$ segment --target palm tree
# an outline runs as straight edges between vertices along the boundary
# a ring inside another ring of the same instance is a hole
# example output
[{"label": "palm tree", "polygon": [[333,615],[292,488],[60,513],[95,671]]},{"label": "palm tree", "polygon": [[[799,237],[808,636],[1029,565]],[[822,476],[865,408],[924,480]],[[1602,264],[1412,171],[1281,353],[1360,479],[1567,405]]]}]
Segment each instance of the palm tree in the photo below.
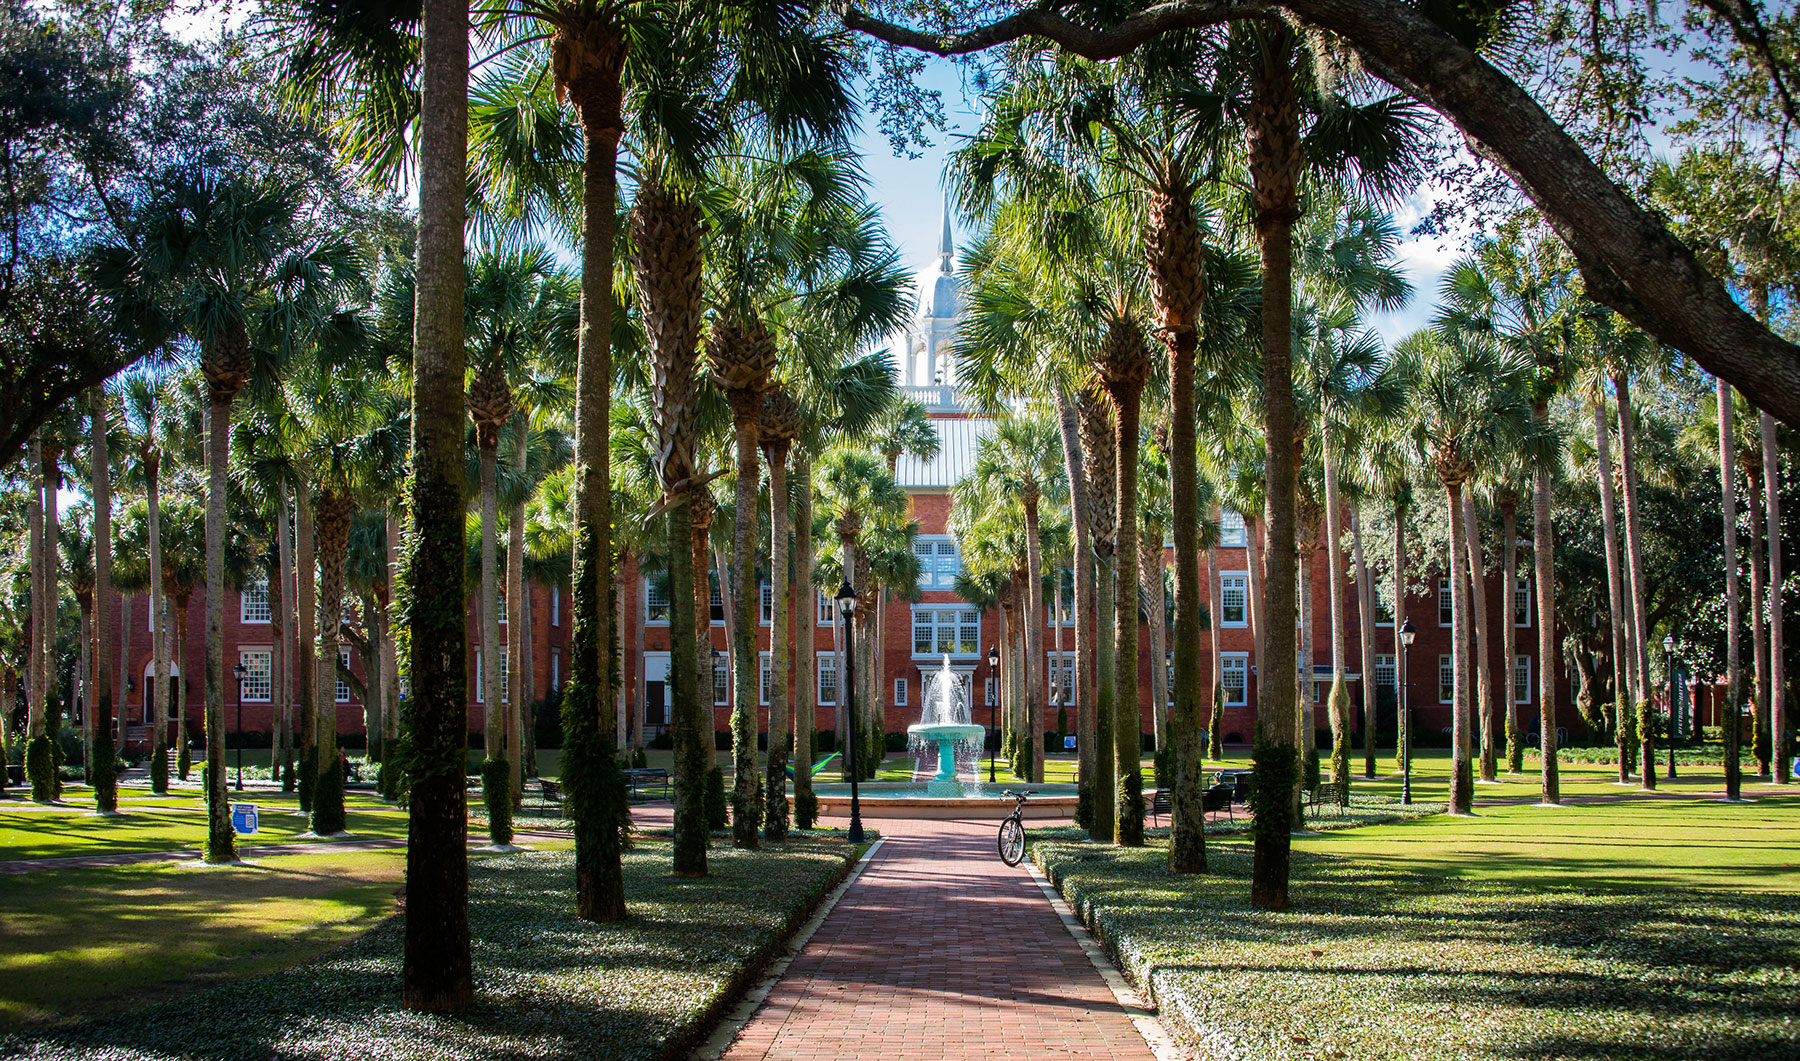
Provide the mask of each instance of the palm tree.
[{"label": "palm tree", "polygon": [[1716,382],[1723,533],[1723,556],[1725,567],[1725,594],[1727,617],[1727,703],[1722,729],[1727,802],[1735,802],[1741,799],[1740,738],[1741,724],[1741,682],[1739,574],[1736,516],[1737,477],[1734,465],[1735,443],[1733,426],[1734,400],[1730,384],[1720,377]]},{"label": "palm tree", "polygon": [[[789,760],[790,674],[790,607],[794,600],[790,582],[791,548],[789,539],[791,503],[787,475],[788,454],[804,427],[803,410],[787,391],[777,386],[765,394],[759,418],[759,441],[770,471],[769,488],[771,523],[771,615],[768,744],[764,838],[777,843],[786,838],[788,815],[786,772]],[[811,605],[810,592],[803,597],[796,611]],[[809,772],[810,762],[797,761],[799,772]]]},{"label": "palm tree", "polygon": [[125,376],[120,391],[127,435],[134,445],[137,476],[142,483],[147,506],[147,580],[150,597],[152,671],[154,678],[146,692],[146,703],[152,711],[152,751],[150,771],[152,791],[161,794],[167,792],[167,708],[160,702],[168,688],[169,638],[167,612],[162,595],[164,562],[161,529],[160,478],[162,452],[160,443],[162,410],[166,400],[165,378],[148,367]]},{"label": "palm tree", "polygon": [[1092,546],[1095,557],[1095,642],[1102,647],[1096,658],[1096,694],[1094,702],[1093,778],[1088,782],[1089,796],[1088,829],[1091,839],[1110,841],[1114,836],[1115,804],[1114,799],[1116,712],[1125,709],[1116,703],[1118,659],[1108,648],[1115,645],[1113,633],[1117,615],[1116,594],[1120,582],[1116,567],[1117,508],[1107,500],[1116,497],[1117,455],[1112,409],[1097,387],[1088,387],[1078,393],[1079,413],[1085,477],[1089,486]]},{"label": "palm tree", "polygon": [[111,400],[102,386],[90,389],[90,492],[93,509],[92,539],[95,600],[101,603],[95,615],[93,688],[89,711],[83,716],[89,719],[90,744],[88,750],[97,811],[103,815],[117,811],[117,787],[113,768],[117,753],[113,739],[115,655],[129,651],[116,645],[105,616],[113,596],[112,559],[112,492],[109,437],[112,427]]},{"label": "palm tree", "polygon": [[1630,779],[1632,764],[1630,745],[1634,731],[1635,705],[1638,699],[1636,673],[1627,653],[1627,632],[1630,625],[1629,598],[1624,594],[1610,439],[1603,380],[1596,378],[1590,388],[1589,401],[1594,427],[1595,454],[1602,513],[1602,528],[1607,574],[1615,698],[1614,724],[1618,758],[1618,781],[1623,784]]}]

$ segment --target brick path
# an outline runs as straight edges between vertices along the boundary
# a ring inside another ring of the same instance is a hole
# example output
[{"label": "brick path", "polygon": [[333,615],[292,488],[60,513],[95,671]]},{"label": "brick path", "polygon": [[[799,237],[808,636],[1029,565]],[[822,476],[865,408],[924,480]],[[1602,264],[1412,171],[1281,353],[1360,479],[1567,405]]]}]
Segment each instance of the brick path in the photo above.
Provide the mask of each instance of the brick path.
[{"label": "brick path", "polygon": [[886,841],[771,991],[761,1010],[747,1023],[725,1058],[839,1058],[874,1054],[910,1058],[1154,1058],[1145,1042],[1024,867],[1008,869],[996,856],[994,823],[884,821],[876,823]]}]

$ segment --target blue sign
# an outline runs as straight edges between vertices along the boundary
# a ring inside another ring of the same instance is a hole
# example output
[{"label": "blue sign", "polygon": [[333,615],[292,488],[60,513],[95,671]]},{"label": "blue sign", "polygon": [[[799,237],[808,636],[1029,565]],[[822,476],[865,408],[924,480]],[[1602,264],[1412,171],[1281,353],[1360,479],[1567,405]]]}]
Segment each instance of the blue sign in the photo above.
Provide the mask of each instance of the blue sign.
[{"label": "blue sign", "polygon": [[1075,750],[1077,746],[1077,737],[1074,735],[1065,735],[1064,740],[1064,746],[1065,750]]},{"label": "blue sign", "polygon": [[249,835],[258,833],[259,817],[257,805],[245,803],[233,803],[232,808],[232,821],[234,832],[239,835]]}]

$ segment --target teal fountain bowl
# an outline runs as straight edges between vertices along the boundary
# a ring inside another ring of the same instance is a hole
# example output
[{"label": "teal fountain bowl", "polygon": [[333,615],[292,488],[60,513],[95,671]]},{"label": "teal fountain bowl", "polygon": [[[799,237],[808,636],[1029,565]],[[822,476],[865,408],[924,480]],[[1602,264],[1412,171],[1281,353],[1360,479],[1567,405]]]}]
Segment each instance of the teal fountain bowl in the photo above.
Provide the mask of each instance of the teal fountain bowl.
[{"label": "teal fountain bowl", "polygon": [[908,727],[909,737],[936,743],[938,747],[938,771],[927,783],[926,797],[954,798],[961,794],[962,787],[956,776],[955,748],[958,742],[982,740],[986,729],[977,725],[949,724],[916,724]]}]

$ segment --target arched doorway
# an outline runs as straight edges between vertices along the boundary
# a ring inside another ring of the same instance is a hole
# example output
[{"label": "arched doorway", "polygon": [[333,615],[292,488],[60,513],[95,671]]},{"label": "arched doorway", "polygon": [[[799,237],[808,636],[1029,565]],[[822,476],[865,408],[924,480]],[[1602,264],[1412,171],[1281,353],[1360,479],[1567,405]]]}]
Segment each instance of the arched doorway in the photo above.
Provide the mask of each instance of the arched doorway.
[{"label": "arched doorway", "polygon": [[[164,704],[166,718],[172,722],[176,721],[181,704],[180,687],[180,668],[178,663],[169,661],[166,693],[161,699]],[[155,663],[151,660],[144,668],[141,678],[141,686],[145,694],[140,705],[140,716],[146,726],[154,725],[155,720],[151,712],[152,699],[150,695],[154,684]]]}]

